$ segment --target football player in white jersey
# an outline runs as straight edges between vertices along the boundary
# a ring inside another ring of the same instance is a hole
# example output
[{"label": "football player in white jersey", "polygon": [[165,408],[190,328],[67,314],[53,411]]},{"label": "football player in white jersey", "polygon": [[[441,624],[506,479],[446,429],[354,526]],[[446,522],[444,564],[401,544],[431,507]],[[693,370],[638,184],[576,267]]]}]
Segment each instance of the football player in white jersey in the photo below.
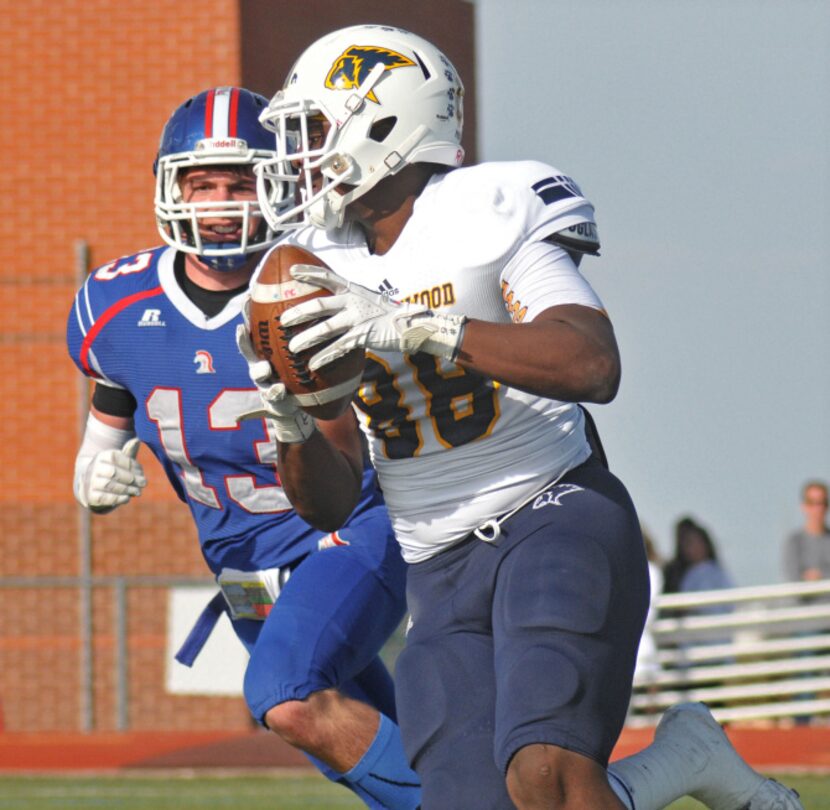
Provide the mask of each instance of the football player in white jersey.
[{"label": "football player in white jersey", "polygon": [[[292,207],[267,213],[272,228],[302,219],[311,226],[292,237],[324,260],[330,269],[295,265],[294,279],[334,293],[288,309],[281,322],[296,329],[288,347],[295,353],[316,346],[310,367],[323,366],[356,347],[367,350],[367,370],[354,402],[405,558],[410,628],[396,671],[399,715],[407,756],[422,780],[424,808],[660,808],[686,793],[719,810],[801,807],[793,792],[758,774],[742,761],[701,703],[667,711],[649,749],[607,767],[625,718],[636,654],[648,603],[647,567],[636,513],[623,485],[605,466],[580,402],[609,403],[620,381],[620,360],[611,322],[598,297],[576,268],[582,255],[599,249],[592,207],[572,178],[547,164],[525,161],[460,168],[463,86],[450,60],[430,43],[410,33],[385,26],[355,26],[322,37],[302,54],[261,120],[276,133],[277,158],[258,169],[260,199],[266,207],[286,178],[297,181],[302,192]],[[282,481],[299,514],[321,529],[339,524],[357,496],[359,459],[336,431],[355,420],[314,424],[253,352],[242,326],[236,336],[276,427]]]}]

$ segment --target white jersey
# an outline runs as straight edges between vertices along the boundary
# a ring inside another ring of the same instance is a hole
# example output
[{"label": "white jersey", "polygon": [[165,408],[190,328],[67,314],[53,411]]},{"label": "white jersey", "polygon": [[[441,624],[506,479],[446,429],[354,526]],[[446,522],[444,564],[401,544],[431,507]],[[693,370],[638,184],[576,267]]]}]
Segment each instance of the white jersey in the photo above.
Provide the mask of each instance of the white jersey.
[{"label": "white jersey", "polygon": [[[404,558],[417,563],[460,541],[485,522],[502,516],[591,455],[579,406],[524,393],[427,354],[369,353],[364,381],[355,403]],[[289,237],[313,252],[341,276],[398,300],[424,304],[439,312],[456,313],[491,322],[527,322],[549,307],[569,303],[601,309],[601,302],[563,250],[557,263],[513,261],[522,246],[539,242],[557,232],[580,225],[593,226],[593,208],[570,178],[548,165],[534,162],[487,163],[435,176],[417,200],[412,215],[393,247],[384,255],[370,255],[361,230],[350,225],[329,234],[309,228]]]}]

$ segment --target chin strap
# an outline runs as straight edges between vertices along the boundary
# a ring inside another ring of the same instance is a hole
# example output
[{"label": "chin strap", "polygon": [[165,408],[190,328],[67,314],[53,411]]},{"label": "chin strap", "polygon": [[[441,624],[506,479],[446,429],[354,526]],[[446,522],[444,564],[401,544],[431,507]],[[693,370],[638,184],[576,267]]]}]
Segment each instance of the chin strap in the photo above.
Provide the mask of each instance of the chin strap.
[{"label": "chin strap", "polygon": [[[200,254],[198,257],[200,261],[215,270],[221,272],[229,272],[241,269],[250,259],[250,255],[241,254],[219,255],[212,256],[209,254]],[[241,243],[223,243],[223,247],[241,247]]]}]

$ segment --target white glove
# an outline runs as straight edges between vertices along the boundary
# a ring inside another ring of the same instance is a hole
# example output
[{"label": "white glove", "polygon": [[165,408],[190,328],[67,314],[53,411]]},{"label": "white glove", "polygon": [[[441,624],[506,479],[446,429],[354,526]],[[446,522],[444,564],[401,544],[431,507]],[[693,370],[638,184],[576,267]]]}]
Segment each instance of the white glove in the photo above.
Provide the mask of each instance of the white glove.
[{"label": "white glove", "polygon": [[91,510],[97,512],[108,512],[117,507],[140,495],[147,482],[142,466],[136,459],[141,440],[134,436],[126,442],[121,449],[102,450],[93,456],[80,481],[77,494],[80,502]]},{"label": "white glove", "polygon": [[249,376],[259,392],[262,408],[242,414],[239,419],[256,419],[267,418],[273,424],[278,441],[285,443],[298,443],[306,441],[316,430],[314,418],[301,409],[295,397],[288,392],[284,384],[276,381],[270,363],[258,357],[250,340],[248,309],[249,301],[243,308],[245,324],[238,324],[236,330],[236,340],[238,348],[248,364]]},{"label": "white glove", "polygon": [[290,272],[294,278],[329,290],[334,295],[313,299],[290,308],[281,315],[282,326],[291,327],[324,317],[324,321],[306,329],[291,339],[288,349],[297,353],[333,338],[338,338],[310,358],[307,366],[313,371],[337,359],[354,349],[366,349],[384,352],[397,351],[410,354],[422,351],[450,360],[455,359],[462,340],[466,316],[437,314],[423,306],[391,301],[386,297],[344,279],[330,270],[310,265],[295,265]]}]

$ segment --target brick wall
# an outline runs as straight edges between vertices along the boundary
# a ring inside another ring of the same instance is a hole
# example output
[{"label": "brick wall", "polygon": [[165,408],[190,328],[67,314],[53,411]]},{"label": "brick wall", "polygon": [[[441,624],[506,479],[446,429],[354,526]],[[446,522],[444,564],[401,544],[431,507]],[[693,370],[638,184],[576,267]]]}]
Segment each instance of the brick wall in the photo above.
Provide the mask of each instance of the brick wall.
[{"label": "brick wall", "polygon": [[[0,331],[0,380],[3,417],[0,421],[0,577],[79,575],[78,510],[71,493],[72,467],[80,435],[81,404],[87,390],[64,348],[65,321],[76,286],[75,242],[86,240],[94,265],[159,242],[152,215],[153,161],[161,127],[173,108],[188,96],[212,85],[240,83],[239,26],[237,0],[205,0],[182,15],[183,5],[175,0],[30,0],[25,3],[4,3],[5,36],[2,140],[7,186],[0,218],[0,285],[4,315]],[[0,699],[6,730],[79,729],[82,715],[78,590],[63,588],[52,590],[0,590]],[[142,498],[123,511],[92,519],[92,572],[97,575],[142,574],[207,575],[187,510],[173,495],[159,467],[142,451],[150,483]],[[166,592],[140,590],[128,594],[130,724],[135,728],[244,728],[250,723],[240,698],[182,698],[163,694],[163,651],[165,639]],[[103,731],[116,727],[113,600],[110,588],[94,590],[94,727]]]},{"label": "brick wall", "polygon": [[[307,4],[278,0],[205,0],[197,5],[170,0],[2,0],[4,27],[1,140],[6,188],[0,199],[0,291],[3,315],[0,333],[0,579],[81,575],[81,515],[71,493],[72,469],[89,389],[67,356],[63,338],[67,314],[80,279],[76,247],[81,240],[90,247],[90,267],[158,243],[152,211],[152,165],[161,128],[170,112],[187,97],[210,86],[244,83],[267,95],[277,89],[297,51],[322,32],[354,22],[390,22],[435,38],[455,59],[469,86],[466,108],[468,155],[474,153],[472,6],[465,2],[389,0],[379,21],[369,0],[346,4],[320,0]],[[113,730],[118,724],[115,613],[112,589],[93,589],[92,711],[84,700],[80,596],[76,587],[32,588],[0,588],[0,727],[10,731],[83,730],[91,715],[94,730]],[[160,469],[145,449],[140,456],[151,482],[140,499],[127,508],[91,519],[91,573],[96,576],[141,575],[207,576],[187,510],[173,495]],[[251,720],[240,697],[177,697],[164,691],[164,656],[167,603],[165,590],[141,588],[127,592],[129,726],[134,729],[241,730]]]}]

